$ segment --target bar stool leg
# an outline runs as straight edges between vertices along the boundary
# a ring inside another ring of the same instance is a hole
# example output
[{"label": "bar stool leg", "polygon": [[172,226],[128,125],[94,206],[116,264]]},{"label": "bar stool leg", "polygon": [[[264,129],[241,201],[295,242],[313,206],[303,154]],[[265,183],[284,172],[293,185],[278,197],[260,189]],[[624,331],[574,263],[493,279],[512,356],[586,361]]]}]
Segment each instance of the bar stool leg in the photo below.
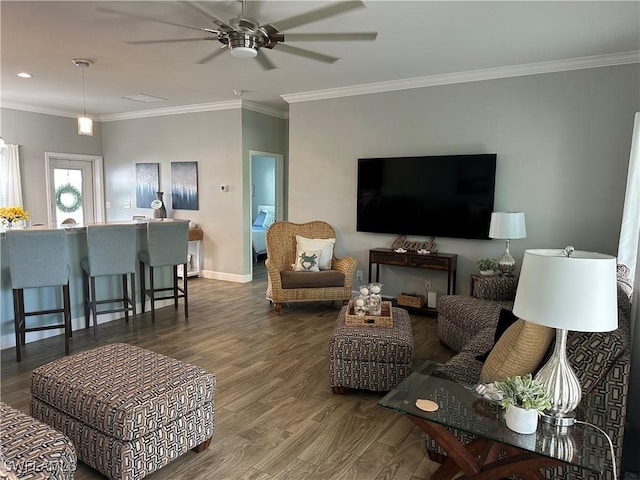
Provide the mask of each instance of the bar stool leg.
[{"label": "bar stool leg", "polygon": [[95,287],[95,277],[91,276],[90,279],[91,297],[90,297],[93,320],[94,341],[98,340],[97,314],[96,288]]},{"label": "bar stool leg", "polygon": [[151,266],[149,266],[149,278],[150,286],[149,293],[151,304],[151,315],[152,323],[155,323],[155,296],[154,273],[154,268]]},{"label": "bar stool leg", "polygon": [[[177,265],[173,265],[172,270],[173,276],[172,280],[173,290],[174,305],[174,309],[178,310],[178,267]],[[183,277],[186,276],[186,270],[183,270]]]},{"label": "bar stool leg", "polygon": [[90,321],[89,298],[90,300],[89,293],[89,279],[88,274],[83,268],[83,295],[84,299],[83,303],[84,307],[85,323],[85,328],[89,329],[90,325]]},{"label": "bar stool leg", "polygon": [[139,263],[140,275],[140,286],[141,308],[141,313],[145,313],[146,292],[145,291],[145,267],[144,262],[140,261]]},{"label": "bar stool leg", "polygon": [[134,334],[137,334],[137,325],[136,304],[136,300],[135,277],[135,273],[131,273],[131,298],[132,314],[133,330]]},{"label": "bar stool leg", "polygon": [[71,337],[72,328],[71,323],[71,315],[70,298],[69,283],[67,282],[63,287],[64,318],[64,322],[65,326],[64,328],[65,342],[65,355],[69,355],[70,349],[70,344],[69,340]]},{"label": "bar stool leg", "polygon": [[128,291],[128,279],[127,274],[122,274],[122,301],[124,312],[125,318],[125,322],[128,323],[129,321],[129,312],[128,307],[129,309],[128,298],[129,298]]},{"label": "bar stool leg", "polygon": [[[185,318],[188,318],[188,280],[187,282],[188,275],[184,274],[183,278],[184,302]],[[185,263],[183,267],[185,273],[186,272],[187,264]]]},{"label": "bar stool leg", "polygon": [[15,332],[16,356],[17,362],[21,362],[21,318],[22,318],[19,305],[19,295],[22,291],[17,289],[13,289],[14,316]]},{"label": "bar stool leg", "polygon": [[20,323],[20,327],[21,345],[26,345],[26,313],[24,299],[24,289],[19,289],[19,295],[18,299],[19,301]]}]

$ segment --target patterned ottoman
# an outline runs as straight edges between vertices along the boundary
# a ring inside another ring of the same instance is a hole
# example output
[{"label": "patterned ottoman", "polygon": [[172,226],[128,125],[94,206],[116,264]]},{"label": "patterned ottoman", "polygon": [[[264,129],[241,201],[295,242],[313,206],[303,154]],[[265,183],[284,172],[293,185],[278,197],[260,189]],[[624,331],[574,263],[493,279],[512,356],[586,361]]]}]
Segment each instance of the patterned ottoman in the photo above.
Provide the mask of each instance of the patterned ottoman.
[{"label": "patterned ottoman", "polygon": [[198,452],[207,447],[214,432],[214,400],[215,376],[201,368],[127,344],[111,344],[59,359],[36,369],[32,372],[31,395],[31,415],[67,435],[75,445],[79,460],[94,468],[113,480],[136,480],[152,473],[191,449]]},{"label": "patterned ottoman", "polygon": [[411,371],[414,343],[409,315],[405,309],[393,308],[393,327],[350,326],[345,324],[345,315],[347,307],[343,307],[338,316],[329,346],[330,362],[330,381],[333,392],[337,394],[345,394],[348,388],[378,391],[389,391],[405,378]]},{"label": "patterned ottoman", "polygon": [[16,478],[27,480],[60,480],[73,479],[73,473],[76,469],[76,453],[73,445],[67,437],[43,423],[5,404],[0,402],[0,457],[2,461],[0,468],[0,478],[6,477],[11,478],[10,474],[14,474]]}]

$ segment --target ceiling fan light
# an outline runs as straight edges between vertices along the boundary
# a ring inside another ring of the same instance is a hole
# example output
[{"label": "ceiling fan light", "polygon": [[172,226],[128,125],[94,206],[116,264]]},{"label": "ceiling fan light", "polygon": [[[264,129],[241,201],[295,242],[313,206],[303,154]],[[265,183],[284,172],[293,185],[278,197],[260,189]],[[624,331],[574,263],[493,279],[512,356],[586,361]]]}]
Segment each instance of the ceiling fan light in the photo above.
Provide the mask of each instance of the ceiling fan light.
[{"label": "ceiling fan light", "polygon": [[78,134],[80,135],[93,136],[93,121],[91,117],[84,115],[78,115]]},{"label": "ceiling fan light", "polygon": [[238,58],[251,58],[256,57],[259,46],[258,38],[254,35],[237,32],[229,33],[229,48],[232,55]]},{"label": "ceiling fan light", "polygon": [[231,54],[236,57],[239,58],[252,58],[257,56],[257,52],[258,51],[253,48],[249,47],[231,47]]}]

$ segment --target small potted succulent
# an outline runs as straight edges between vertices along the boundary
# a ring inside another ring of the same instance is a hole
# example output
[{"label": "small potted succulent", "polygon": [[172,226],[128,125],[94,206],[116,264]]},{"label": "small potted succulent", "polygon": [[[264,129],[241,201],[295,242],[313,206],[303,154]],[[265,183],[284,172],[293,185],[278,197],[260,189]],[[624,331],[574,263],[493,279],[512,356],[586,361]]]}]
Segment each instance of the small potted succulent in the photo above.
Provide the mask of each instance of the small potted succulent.
[{"label": "small potted succulent", "polygon": [[516,376],[510,377],[501,382],[496,382],[495,387],[502,395],[501,405],[505,410],[505,422],[510,429],[518,433],[527,434],[534,433],[537,428],[538,416],[546,409],[551,407],[549,395],[542,384],[533,378],[530,373],[523,376]]},{"label": "small potted succulent", "polygon": [[498,267],[498,265],[495,259],[487,258],[482,258],[476,261],[476,265],[479,270],[481,275],[489,276],[494,274]]}]

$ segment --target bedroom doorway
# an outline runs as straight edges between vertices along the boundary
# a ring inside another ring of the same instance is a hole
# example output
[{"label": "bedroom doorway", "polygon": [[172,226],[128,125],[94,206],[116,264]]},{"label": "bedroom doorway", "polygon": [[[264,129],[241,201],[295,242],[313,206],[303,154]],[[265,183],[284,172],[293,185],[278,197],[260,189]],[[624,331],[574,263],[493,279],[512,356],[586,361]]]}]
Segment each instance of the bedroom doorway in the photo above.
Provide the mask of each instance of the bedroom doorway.
[{"label": "bedroom doorway", "polygon": [[282,218],[283,174],[283,155],[264,152],[251,151],[251,216],[252,274],[253,278],[267,277],[264,267],[264,261],[266,257],[265,232],[271,223]]}]

